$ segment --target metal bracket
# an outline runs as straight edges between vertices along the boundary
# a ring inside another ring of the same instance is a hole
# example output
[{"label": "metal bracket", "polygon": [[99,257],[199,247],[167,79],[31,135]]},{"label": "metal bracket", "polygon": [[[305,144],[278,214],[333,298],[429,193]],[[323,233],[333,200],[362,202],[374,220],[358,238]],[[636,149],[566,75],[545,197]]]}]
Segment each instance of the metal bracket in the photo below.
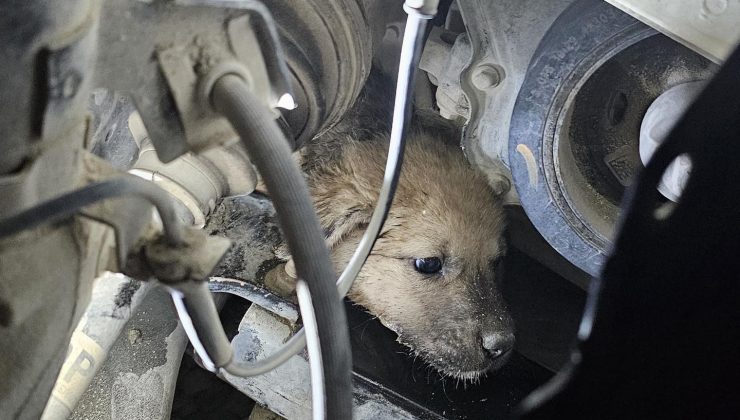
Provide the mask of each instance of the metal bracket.
[{"label": "metal bracket", "polygon": [[243,66],[252,78],[269,80],[270,90],[255,90],[270,106],[277,106],[284,94],[291,94],[288,78],[288,72],[271,15],[261,3],[249,0],[242,0],[237,2],[213,1],[165,2],[108,2],[102,10],[100,28],[100,44],[107,46],[100,50],[97,64],[96,85],[131,94],[161,160],[166,163],[189,151],[198,151],[229,140],[235,135],[228,125],[198,99],[198,80],[219,64],[231,61]]},{"label": "metal bracket", "polygon": [[175,287],[188,282],[205,282],[231,245],[231,241],[227,238],[209,235],[200,229],[190,227],[185,229],[184,245],[176,247],[169,245],[163,236],[159,236],[151,240],[144,241],[139,252],[134,252],[129,255],[127,263],[124,269],[125,274],[130,275],[135,278],[144,279],[154,277],[161,283]]}]

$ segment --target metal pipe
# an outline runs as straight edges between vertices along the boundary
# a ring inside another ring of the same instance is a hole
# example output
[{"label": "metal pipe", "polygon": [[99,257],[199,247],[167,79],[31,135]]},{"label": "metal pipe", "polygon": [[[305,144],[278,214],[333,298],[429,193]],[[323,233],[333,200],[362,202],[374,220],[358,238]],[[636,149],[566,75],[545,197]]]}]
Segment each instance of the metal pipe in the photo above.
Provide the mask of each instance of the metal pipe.
[{"label": "metal pipe", "polygon": [[131,175],[125,175],[120,177],[91,184],[40,204],[10,217],[0,220],[0,237],[9,236],[35,227],[44,223],[51,223],[74,215],[82,208],[104,200],[127,195],[136,195],[147,200],[156,207],[162,221],[165,235],[169,243],[176,246],[184,243],[184,227],[177,215],[175,207],[171,197],[163,190],[152,183]]}]

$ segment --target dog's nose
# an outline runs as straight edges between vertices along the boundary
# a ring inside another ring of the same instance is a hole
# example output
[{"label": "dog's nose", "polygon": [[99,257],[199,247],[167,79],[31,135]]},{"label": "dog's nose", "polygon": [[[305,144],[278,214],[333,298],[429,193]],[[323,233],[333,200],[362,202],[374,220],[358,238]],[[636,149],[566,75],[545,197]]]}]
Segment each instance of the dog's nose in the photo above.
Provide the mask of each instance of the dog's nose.
[{"label": "dog's nose", "polygon": [[515,340],[513,333],[499,333],[501,332],[487,333],[483,332],[481,335],[483,347],[494,359],[506,354],[513,349]]}]

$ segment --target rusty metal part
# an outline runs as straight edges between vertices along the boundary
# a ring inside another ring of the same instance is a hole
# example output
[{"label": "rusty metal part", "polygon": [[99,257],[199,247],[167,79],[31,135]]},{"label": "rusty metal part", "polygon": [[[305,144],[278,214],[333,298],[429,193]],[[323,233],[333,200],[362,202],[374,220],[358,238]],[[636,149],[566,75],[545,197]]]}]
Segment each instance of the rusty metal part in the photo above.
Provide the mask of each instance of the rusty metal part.
[{"label": "rusty metal part", "polygon": [[740,40],[740,3],[729,0],[675,0],[668,2],[657,0],[605,0],[609,3],[659,31],[717,63],[723,62],[729,55]]}]

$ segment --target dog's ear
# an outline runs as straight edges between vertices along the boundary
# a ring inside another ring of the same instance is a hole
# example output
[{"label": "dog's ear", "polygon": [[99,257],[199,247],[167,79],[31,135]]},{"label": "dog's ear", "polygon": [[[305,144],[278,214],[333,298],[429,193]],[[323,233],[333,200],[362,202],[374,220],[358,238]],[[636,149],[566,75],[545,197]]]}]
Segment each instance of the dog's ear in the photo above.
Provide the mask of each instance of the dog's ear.
[{"label": "dog's ear", "polygon": [[362,208],[353,208],[332,218],[332,220],[322,220],[322,223],[326,237],[327,245],[330,250],[334,248],[348,236],[355,231],[363,229],[368,225],[372,214],[372,208],[368,209]]},{"label": "dog's ear", "polygon": [[[364,229],[369,222],[372,213],[363,209],[353,209],[346,213],[333,218],[329,217],[322,217],[322,226],[324,230],[327,246],[331,250],[345,238],[350,234],[359,229]],[[284,241],[274,252],[278,259],[287,260],[291,258],[287,245]]]},{"label": "dog's ear", "polygon": [[503,173],[499,172],[490,172],[486,171],[485,175],[486,175],[487,180],[493,191],[496,197],[501,197],[508,193],[511,189],[511,182]]},{"label": "dog's ear", "polygon": [[[370,220],[372,213],[372,209],[366,209],[354,208],[345,213],[333,218],[325,217],[321,219],[326,238],[327,247],[331,250],[352,233],[358,230],[366,228]],[[276,256],[281,259],[286,260],[285,270],[288,275],[293,278],[297,278],[297,276],[294,263],[287,248],[287,244],[283,243],[275,252]]]},{"label": "dog's ear", "polygon": [[496,197],[501,197],[507,194],[511,189],[511,182],[509,177],[507,176],[508,170],[500,160],[490,160],[485,163],[477,163],[478,170],[482,172]]}]

